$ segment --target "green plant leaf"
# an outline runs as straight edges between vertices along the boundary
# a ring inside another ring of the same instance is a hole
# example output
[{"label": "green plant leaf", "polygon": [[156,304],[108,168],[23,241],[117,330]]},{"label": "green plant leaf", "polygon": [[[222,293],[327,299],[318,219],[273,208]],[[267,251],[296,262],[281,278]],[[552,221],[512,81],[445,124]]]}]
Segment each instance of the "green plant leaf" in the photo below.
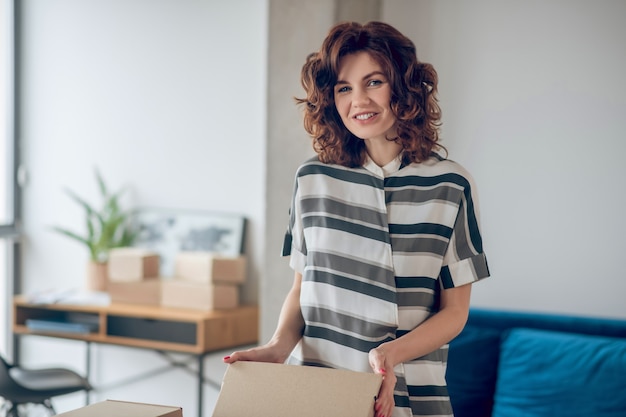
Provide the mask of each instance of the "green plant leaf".
[{"label": "green plant leaf", "polygon": [[60,233],[73,239],[77,240],[82,243],[87,244],[89,243],[88,239],[82,236],[78,235],[78,234],[67,229],[61,228],[62,227],[53,226],[52,229]]},{"label": "green plant leaf", "polygon": [[88,237],[84,237],[74,232],[67,229],[56,226],[53,226],[52,229],[58,232],[87,246],[89,251],[91,260],[97,260],[96,254],[93,249],[92,241]]},{"label": "green plant leaf", "polygon": [[120,198],[127,188],[125,187],[114,193],[110,193],[99,171],[95,168],[95,174],[102,200],[101,209],[97,210],[85,200],[69,189],[64,189],[67,195],[85,209],[85,223],[87,231],[86,236],[81,236],[69,230],[59,227],[53,227],[54,230],[85,244],[89,250],[91,260],[102,262],[107,260],[108,254],[112,248],[132,245],[138,235],[130,221],[136,210],[122,211],[120,203]]},{"label": "green plant leaf", "polygon": [[95,169],[95,174],[99,189],[102,196],[106,198],[108,195],[108,190],[106,185],[98,169],[96,167]]},{"label": "green plant leaf", "polygon": [[66,194],[67,194],[75,201],[83,207],[87,213],[88,217],[92,212],[93,214],[95,211],[92,206],[83,199],[76,194],[71,190],[69,189],[65,189]]}]

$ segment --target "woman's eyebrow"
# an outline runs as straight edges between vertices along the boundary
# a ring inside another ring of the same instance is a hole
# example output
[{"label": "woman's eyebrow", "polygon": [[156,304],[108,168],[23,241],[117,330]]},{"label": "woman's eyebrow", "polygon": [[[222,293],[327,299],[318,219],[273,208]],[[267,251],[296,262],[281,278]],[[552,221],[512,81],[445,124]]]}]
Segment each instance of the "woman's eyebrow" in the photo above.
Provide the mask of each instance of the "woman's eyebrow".
[{"label": "woman's eyebrow", "polygon": [[[370,73],[369,73],[362,77],[362,80],[365,80],[372,77],[376,75],[379,75],[384,77],[384,73],[380,71],[374,71]],[[344,80],[337,80],[336,84],[334,85],[345,84],[349,84],[349,82]]]},{"label": "woman's eyebrow", "polygon": [[384,75],[382,71],[374,71],[366,75],[362,78],[364,80],[373,77],[375,75],[385,76]]}]

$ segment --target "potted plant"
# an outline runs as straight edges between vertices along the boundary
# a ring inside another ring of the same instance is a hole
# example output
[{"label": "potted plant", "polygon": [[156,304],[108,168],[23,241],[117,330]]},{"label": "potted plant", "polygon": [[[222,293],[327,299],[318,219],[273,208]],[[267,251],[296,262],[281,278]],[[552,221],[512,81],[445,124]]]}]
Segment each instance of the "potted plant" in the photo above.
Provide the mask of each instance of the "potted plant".
[{"label": "potted plant", "polygon": [[83,235],[59,226],[53,226],[54,230],[85,245],[89,252],[89,260],[87,276],[87,289],[98,291],[105,290],[108,277],[107,264],[110,249],[132,245],[138,233],[132,228],[132,210],[122,211],[120,204],[120,199],[125,190],[125,188],[115,193],[110,192],[97,168],[95,174],[102,200],[101,207],[97,209],[69,189],[64,190],[70,197],[84,208],[87,233]]}]

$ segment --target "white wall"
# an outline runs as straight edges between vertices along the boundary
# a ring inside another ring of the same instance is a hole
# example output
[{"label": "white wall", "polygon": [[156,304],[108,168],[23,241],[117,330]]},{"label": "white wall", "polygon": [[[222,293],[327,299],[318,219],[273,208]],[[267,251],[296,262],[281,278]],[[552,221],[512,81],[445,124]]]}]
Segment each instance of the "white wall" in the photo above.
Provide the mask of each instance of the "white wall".
[{"label": "white wall", "polygon": [[[267,1],[254,0],[22,0],[22,100],[21,115],[23,162],[29,173],[29,182],[24,191],[24,224],[27,237],[24,246],[24,291],[82,287],[87,259],[86,248],[48,229],[56,224],[83,231],[83,210],[62,192],[65,186],[96,203],[98,195],[93,169],[97,165],[111,188],[132,187],[128,205],[234,212],[249,218],[246,252],[251,261],[243,302],[258,301],[258,266],[263,258],[266,119]],[[165,363],[144,351],[94,345],[94,384],[110,388],[96,394],[95,399],[113,398],[184,406],[185,416],[196,414],[196,391],[194,378],[183,371],[174,371],[135,385],[114,387],[114,381]],[[84,345],[38,338],[25,338],[24,362],[31,365],[65,362],[80,371],[84,360]],[[58,412],[83,405],[82,395],[73,395],[56,400]],[[215,391],[207,388],[208,412]],[[206,374],[219,383],[222,373]]]},{"label": "white wall", "polygon": [[443,137],[451,158],[461,162],[473,173],[479,188],[484,241],[493,277],[473,287],[473,305],[481,306],[626,318],[626,282],[623,271],[623,237],[626,232],[625,202],[626,108],[626,55],[624,51],[626,3],[619,0],[592,2],[581,0],[520,1],[512,0],[435,1],[425,0],[418,2],[394,0],[385,2],[383,17],[414,40],[421,60],[433,63],[440,76],[441,103],[444,117]]},{"label": "white wall", "polygon": [[48,229],[54,223],[82,229],[83,210],[63,193],[63,187],[68,187],[96,202],[98,194],[92,167],[98,166],[112,189],[128,185],[134,190],[132,204],[141,206],[230,211],[244,214],[251,220],[247,247],[249,255],[260,257],[262,246],[256,244],[262,225],[265,124],[265,2],[239,0],[235,2],[188,0],[130,1],[28,0],[23,2],[24,14],[22,139],[25,165],[31,176],[24,195],[25,223],[28,236],[25,252],[26,289],[51,285],[81,285],[86,249]]}]

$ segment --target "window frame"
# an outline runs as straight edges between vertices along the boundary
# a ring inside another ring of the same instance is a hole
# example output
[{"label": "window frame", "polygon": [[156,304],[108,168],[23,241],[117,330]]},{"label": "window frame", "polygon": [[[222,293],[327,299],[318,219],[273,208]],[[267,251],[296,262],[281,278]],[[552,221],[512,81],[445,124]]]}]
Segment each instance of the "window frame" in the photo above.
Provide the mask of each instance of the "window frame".
[{"label": "window frame", "polygon": [[5,291],[6,298],[0,301],[0,307],[3,311],[5,320],[1,327],[7,342],[2,348],[17,364],[19,351],[16,338],[12,334],[11,328],[12,308],[12,296],[21,292],[20,256],[21,224],[21,194],[20,179],[22,170],[20,166],[19,125],[18,121],[19,97],[19,35],[19,0],[0,0],[4,2],[6,16],[3,16],[2,29],[6,50],[4,58],[6,69],[6,90],[1,111],[5,112],[7,126],[0,139],[7,142],[7,153],[5,161],[9,164],[7,175],[7,198],[12,200],[9,206],[9,217],[6,222],[0,224],[0,239],[6,243],[5,255],[6,265],[5,270],[1,272],[7,276]]}]

